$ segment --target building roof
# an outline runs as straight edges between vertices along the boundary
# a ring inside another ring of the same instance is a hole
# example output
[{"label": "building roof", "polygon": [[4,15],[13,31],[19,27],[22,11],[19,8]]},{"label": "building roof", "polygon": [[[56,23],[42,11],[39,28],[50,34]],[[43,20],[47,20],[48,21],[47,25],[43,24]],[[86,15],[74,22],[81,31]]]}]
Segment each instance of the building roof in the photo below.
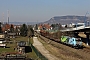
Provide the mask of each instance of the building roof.
[{"label": "building roof", "polygon": [[8,33],[8,35],[16,35],[16,33]]},{"label": "building roof", "polygon": [[20,43],[19,41],[17,45],[20,46],[26,46],[26,42],[24,41],[20,41]]}]

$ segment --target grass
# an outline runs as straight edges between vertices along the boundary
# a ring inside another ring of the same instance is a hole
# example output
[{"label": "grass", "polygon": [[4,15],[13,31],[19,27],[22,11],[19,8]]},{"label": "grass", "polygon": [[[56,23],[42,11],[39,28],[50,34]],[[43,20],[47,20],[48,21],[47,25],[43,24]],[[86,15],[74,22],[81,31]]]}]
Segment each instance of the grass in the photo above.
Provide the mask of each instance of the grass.
[{"label": "grass", "polygon": [[[18,52],[13,49],[17,46],[16,40],[17,41],[26,41],[27,42],[28,41],[28,37],[24,37],[18,36],[20,37],[14,38],[9,39],[14,42],[10,43],[7,43],[7,48],[0,48],[0,54],[7,53],[16,52]],[[37,57],[34,51],[32,49],[32,52],[30,52],[26,53],[27,57],[34,59],[37,58]],[[33,43],[33,41],[31,37],[30,39],[30,43]]]},{"label": "grass", "polygon": [[15,41],[13,40],[18,41],[28,41],[28,37],[24,37],[20,36],[16,38],[12,38],[9,40]]},{"label": "grass", "polygon": [[16,44],[11,43],[13,44],[7,43],[7,47],[6,48],[0,47],[0,52],[1,54],[4,53],[17,52],[14,50],[14,46],[15,48]]}]

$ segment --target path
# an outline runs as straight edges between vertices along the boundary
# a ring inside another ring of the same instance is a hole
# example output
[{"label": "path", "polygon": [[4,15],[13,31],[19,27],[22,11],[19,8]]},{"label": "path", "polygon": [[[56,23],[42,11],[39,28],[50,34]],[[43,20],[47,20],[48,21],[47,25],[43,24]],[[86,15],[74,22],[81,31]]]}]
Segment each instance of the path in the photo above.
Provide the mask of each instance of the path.
[{"label": "path", "polygon": [[60,59],[59,59],[53,55],[49,53],[49,51],[45,49],[45,48],[42,43],[38,41],[37,37],[33,37],[33,42],[34,40],[33,46],[40,51],[41,54],[45,56],[48,60],[62,60]]}]

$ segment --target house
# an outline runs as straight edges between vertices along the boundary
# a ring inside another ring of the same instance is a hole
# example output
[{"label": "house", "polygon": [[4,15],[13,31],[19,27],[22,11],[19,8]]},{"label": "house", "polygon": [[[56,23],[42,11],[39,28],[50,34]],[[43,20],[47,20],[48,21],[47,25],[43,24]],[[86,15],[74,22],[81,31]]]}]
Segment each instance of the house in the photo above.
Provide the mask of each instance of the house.
[{"label": "house", "polygon": [[51,28],[52,27],[48,24],[40,24],[38,27],[39,30],[50,30]]},{"label": "house", "polygon": [[3,24],[2,31],[5,32],[10,31],[10,25],[6,23],[7,24]]},{"label": "house", "polygon": [[3,43],[5,40],[5,35],[4,34],[0,34],[0,43]]},{"label": "house", "polygon": [[44,29],[49,30],[51,29],[51,26],[48,24],[44,24],[43,27]]},{"label": "house", "polygon": [[22,25],[14,25],[14,30],[17,30],[15,31],[16,35],[20,35],[20,29]]},{"label": "house", "polygon": [[5,36],[4,34],[0,34],[0,47],[4,47],[5,49],[6,46],[6,44],[5,41],[6,43]]}]

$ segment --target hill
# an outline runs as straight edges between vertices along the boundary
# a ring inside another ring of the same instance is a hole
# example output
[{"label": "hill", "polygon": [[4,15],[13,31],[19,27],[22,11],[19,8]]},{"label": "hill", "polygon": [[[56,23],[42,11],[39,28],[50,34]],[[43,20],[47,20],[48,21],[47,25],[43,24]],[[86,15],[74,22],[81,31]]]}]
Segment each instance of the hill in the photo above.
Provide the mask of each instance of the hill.
[{"label": "hill", "polygon": [[54,23],[66,24],[79,22],[84,22],[84,20],[90,21],[90,17],[80,16],[57,16],[53,17],[49,20],[45,22],[42,23],[56,24]]}]

